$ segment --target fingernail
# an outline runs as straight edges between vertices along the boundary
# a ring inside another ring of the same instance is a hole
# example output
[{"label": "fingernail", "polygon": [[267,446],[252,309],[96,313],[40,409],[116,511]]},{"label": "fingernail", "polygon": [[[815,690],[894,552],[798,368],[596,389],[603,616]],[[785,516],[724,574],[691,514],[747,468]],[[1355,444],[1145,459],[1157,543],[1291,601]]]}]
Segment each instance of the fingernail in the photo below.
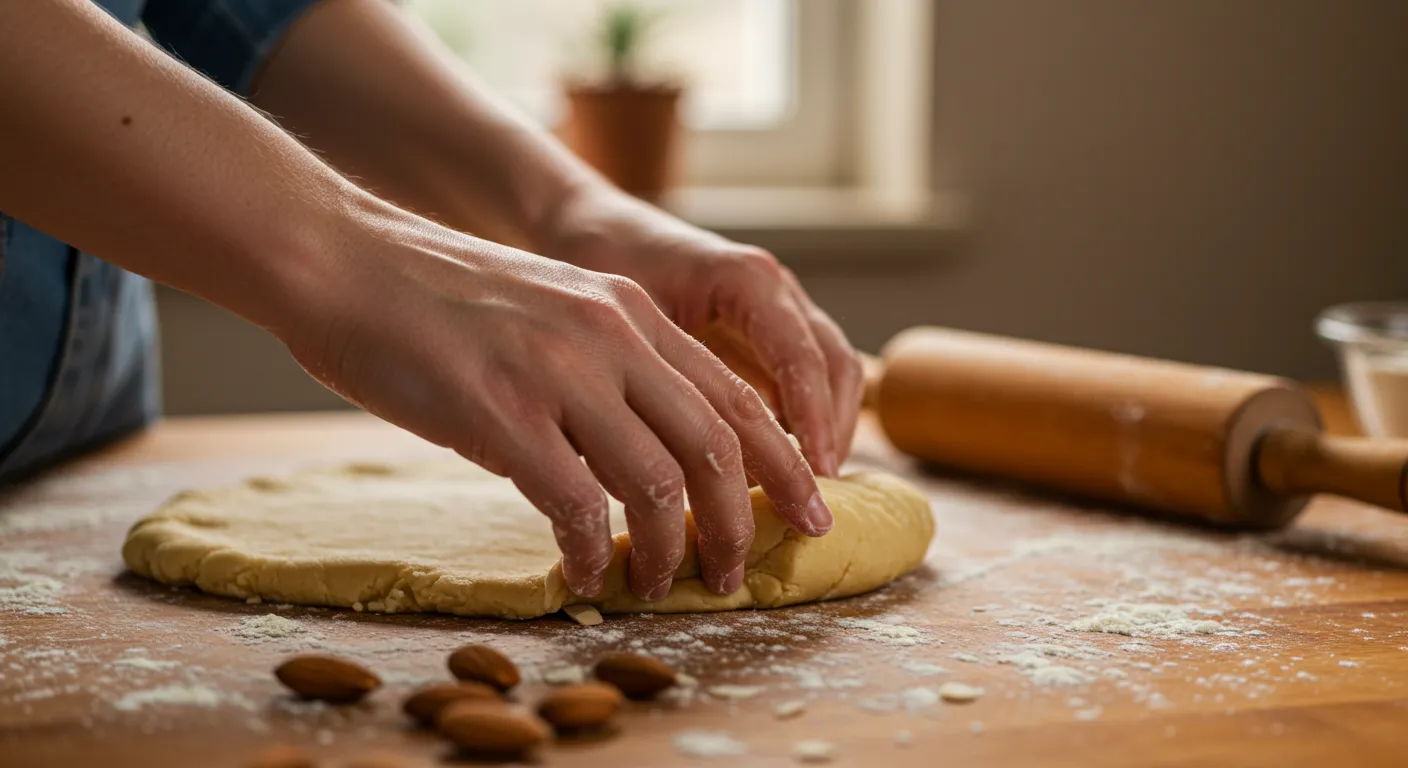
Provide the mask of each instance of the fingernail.
[{"label": "fingernail", "polygon": [[824,472],[829,477],[837,477],[839,474],[839,460],[836,451],[828,451],[825,455],[824,462],[826,466]]},{"label": "fingernail", "polygon": [[744,564],[740,564],[722,581],[722,594],[729,595],[739,590],[743,584],[744,578],[745,568]]},{"label": "fingernail", "polygon": [[819,492],[812,496],[807,505],[806,512],[806,518],[812,529],[810,535],[819,536],[829,531],[834,526],[834,518],[826,503]]},{"label": "fingernail", "polygon": [[644,599],[650,602],[655,602],[664,599],[669,593],[672,584],[672,580],[667,580],[647,593]]}]

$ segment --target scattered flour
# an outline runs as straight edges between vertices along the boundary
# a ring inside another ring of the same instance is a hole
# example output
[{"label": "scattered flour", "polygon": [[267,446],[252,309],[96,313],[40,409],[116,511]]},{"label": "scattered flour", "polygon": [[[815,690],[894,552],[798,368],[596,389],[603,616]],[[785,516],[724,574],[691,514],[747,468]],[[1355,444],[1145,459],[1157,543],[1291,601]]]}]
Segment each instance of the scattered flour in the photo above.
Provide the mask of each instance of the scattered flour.
[{"label": "scattered flour", "polygon": [[[772,664],[765,671],[772,674],[792,677],[797,688],[804,690],[815,690],[861,688],[865,682],[857,678],[845,677],[828,674],[813,666],[798,666],[779,664]],[[820,663],[823,659],[818,657],[811,660],[815,663]]]},{"label": "scattered flour", "polygon": [[975,579],[981,579],[998,570],[1041,557],[1069,552],[1079,552],[1083,558],[1098,559],[1121,558],[1149,549],[1174,552],[1201,553],[1217,552],[1220,548],[1216,543],[1184,535],[1174,535],[1158,531],[1137,531],[1132,531],[1097,535],[1083,534],[1063,534],[1017,542],[1009,553],[963,569],[946,570],[939,578],[939,587],[944,588],[956,586]]},{"label": "scattered flour", "polygon": [[949,673],[947,668],[931,663],[916,661],[906,661],[900,665],[902,669],[912,674],[920,676],[931,676]]},{"label": "scattered flour", "polygon": [[895,733],[893,740],[897,747],[909,747],[913,742],[913,738],[911,732],[907,730],[902,730]]},{"label": "scattered flour", "polygon": [[930,688],[922,687],[914,687],[901,692],[900,701],[911,714],[937,703],[940,699],[940,693]]},{"label": "scattered flour", "polygon": [[60,604],[57,597],[64,587],[64,583],[48,575],[32,572],[48,559],[43,553],[25,551],[0,552],[0,611],[34,616],[67,614],[69,610]]},{"label": "scattered flour", "polygon": [[1169,638],[1195,634],[1237,634],[1237,630],[1218,621],[1190,618],[1189,612],[1212,613],[1197,606],[1185,606],[1151,603],[1136,604],[1124,603],[1114,603],[1106,606],[1097,614],[1079,619],[1066,625],[1066,629],[1071,631],[1115,634],[1142,638],[1146,637]]},{"label": "scattered flour", "polygon": [[881,694],[879,695],[863,698],[857,701],[857,706],[867,711],[878,713],[889,713],[895,711],[899,705],[899,698],[894,694]]},{"label": "scattered flour", "polygon": [[921,687],[914,687],[898,693],[885,693],[860,699],[856,704],[861,708],[868,711],[878,713],[888,713],[893,712],[902,706],[909,714],[914,714],[939,702],[940,694],[931,688]]},{"label": "scattered flour", "polygon": [[0,586],[0,611],[35,616],[60,615],[67,614],[69,610],[60,604],[56,597],[63,590],[63,583],[50,577],[31,573],[14,572],[6,573],[0,570],[0,585],[8,582],[9,586]]},{"label": "scattered flour", "polygon": [[1065,687],[1086,685],[1093,682],[1093,677],[1079,670],[1069,667],[1053,665],[1032,670],[1028,676],[1036,685],[1046,687]]},{"label": "scattered flour", "polygon": [[838,618],[835,622],[844,628],[858,630],[857,637],[865,640],[900,647],[907,647],[936,641],[926,638],[921,631],[911,626],[872,619]]},{"label": "scattered flour", "polygon": [[146,671],[159,671],[182,666],[180,661],[170,661],[154,660],[142,657],[123,657],[112,662],[113,666],[131,668]]},{"label": "scattered flour", "polygon": [[121,711],[136,711],[149,706],[189,706],[203,708],[212,708],[224,704],[228,704],[247,709],[253,709],[255,705],[244,697],[237,694],[224,694],[208,687],[196,685],[192,686],[170,685],[128,693],[112,703],[114,708]]},{"label": "scattered flour", "polygon": [[702,624],[693,628],[693,634],[697,637],[722,637],[731,635],[734,631],[727,626],[720,624]]},{"label": "scattered flour", "polygon": [[298,637],[306,633],[308,629],[299,622],[270,613],[262,616],[250,617],[244,619],[228,632],[250,643],[258,643]]},{"label": "scattered flour", "polygon": [[673,741],[676,750],[686,755],[705,758],[724,757],[739,757],[748,754],[747,745],[735,739],[725,731],[711,731],[695,730],[682,732],[675,735]]}]

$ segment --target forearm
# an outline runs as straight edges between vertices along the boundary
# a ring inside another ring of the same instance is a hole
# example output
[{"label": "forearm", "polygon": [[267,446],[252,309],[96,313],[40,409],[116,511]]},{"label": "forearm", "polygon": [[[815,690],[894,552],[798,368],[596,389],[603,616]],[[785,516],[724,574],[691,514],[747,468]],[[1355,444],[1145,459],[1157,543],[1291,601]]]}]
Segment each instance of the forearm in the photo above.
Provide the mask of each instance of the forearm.
[{"label": "forearm", "polygon": [[381,196],[452,227],[512,245],[541,252],[543,225],[563,199],[578,188],[605,184],[594,173],[539,128],[528,123],[477,85],[438,42],[414,27],[395,6],[384,0],[340,0],[319,5],[293,26],[271,58],[253,93],[253,101],[343,171]]},{"label": "forearm", "polygon": [[0,126],[0,210],[115,264],[212,300],[268,328],[299,283],[316,279],[304,243],[316,237],[315,228],[366,197],[256,111],[146,43],[85,0],[0,3]]}]

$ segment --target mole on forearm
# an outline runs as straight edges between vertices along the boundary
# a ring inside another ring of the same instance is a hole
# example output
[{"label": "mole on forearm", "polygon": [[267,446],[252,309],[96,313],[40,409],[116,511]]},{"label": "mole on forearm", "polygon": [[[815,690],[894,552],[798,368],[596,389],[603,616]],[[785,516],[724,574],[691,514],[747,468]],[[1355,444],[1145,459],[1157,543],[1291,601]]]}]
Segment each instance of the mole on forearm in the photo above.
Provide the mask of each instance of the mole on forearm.
[{"label": "mole on forearm", "polygon": [[120,121],[123,126],[130,126],[132,123],[132,117],[129,115],[124,115]]}]

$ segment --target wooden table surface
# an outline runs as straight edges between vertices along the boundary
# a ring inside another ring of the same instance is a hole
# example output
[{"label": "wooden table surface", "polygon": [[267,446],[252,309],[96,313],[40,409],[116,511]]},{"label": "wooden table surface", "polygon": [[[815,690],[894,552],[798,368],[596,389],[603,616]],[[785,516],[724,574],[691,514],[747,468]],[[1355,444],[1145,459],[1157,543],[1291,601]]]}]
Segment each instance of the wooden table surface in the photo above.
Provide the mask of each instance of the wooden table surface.
[{"label": "wooden table surface", "polygon": [[[856,599],[781,610],[696,616],[616,617],[591,630],[556,617],[520,623],[247,604],[149,583],[124,571],[118,549],[131,522],[179,489],[315,464],[421,455],[431,448],[360,413],[171,420],[135,439],[0,496],[0,765],[239,766],[272,743],[304,744],[331,767],[378,751],[404,756],[405,765],[439,765],[455,756],[434,736],[407,727],[398,711],[401,696],[418,682],[444,678],[445,653],[466,642],[488,642],[504,650],[532,674],[560,664],[589,663],[601,652],[634,646],[656,654],[710,686],[724,684],[763,686],[752,699],[710,696],[633,707],[613,737],[553,745],[537,758],[544,765],[629,766],[711,761],[681,755],[674,741],[683,731],[720,731],[747,746],[748,755],[719,763],[790,766],[795,743],[814,738],[834,743],[836,765],[1202,765],[1403,764],[1408,761],[1408,521],[1355,504],[1320,499],[1290,531],[1269,535],[1233,535],[1169,526],[997,484],[923,474],[864,427],[852,465],[889,468],[919,481],[931,497],[939,531],[924,568],[888,588]],[[310,648],[350,655],[381,673],[388,685],[360,706],[333,709],[292,700],[269,674],[281,658]],[[1137,637],[1088,631],[1132,611],[1158,620],[1156,636]],[[968,705],[934,701],[937,686],[952,681],[981,686],[985,694]],[[290,619],[293,635],[260,637],[258,618],[272,614]],[[801,716],[779,721],[771,709],[794,698],[809,700]],[[529,704],[546,688],[528,683],[517,694]]]}]

